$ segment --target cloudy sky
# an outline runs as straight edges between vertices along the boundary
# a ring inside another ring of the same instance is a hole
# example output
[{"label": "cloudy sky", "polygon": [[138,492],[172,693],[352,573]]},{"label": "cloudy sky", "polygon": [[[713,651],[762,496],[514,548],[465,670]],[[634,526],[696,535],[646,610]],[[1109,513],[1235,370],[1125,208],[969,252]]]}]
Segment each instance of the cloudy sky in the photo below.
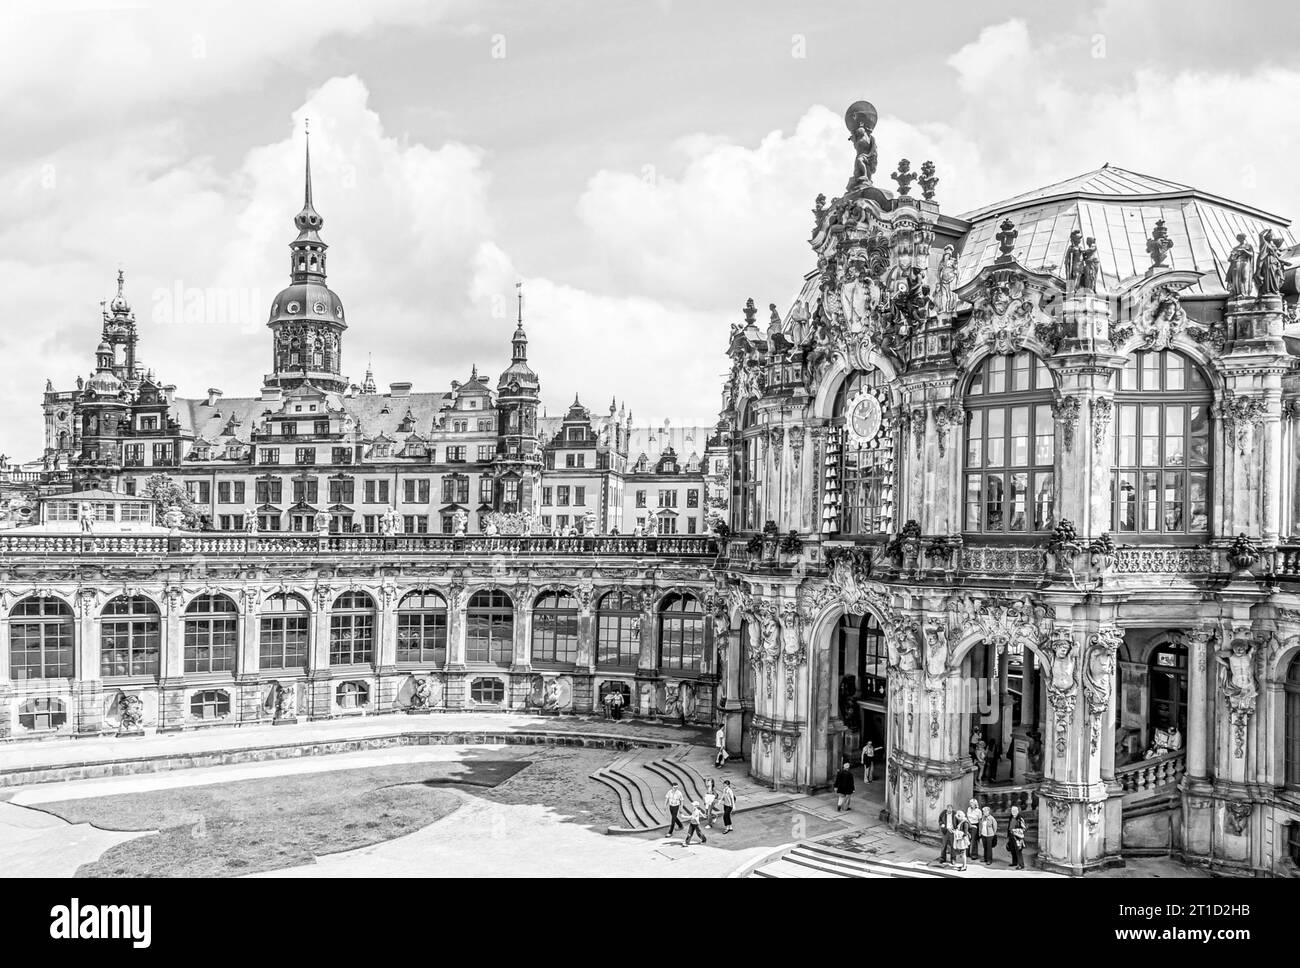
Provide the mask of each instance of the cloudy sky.
[{"label": "cloudy sky", "polygon": [[411,2],[407,0],[111,3],[9,2],[0,11],[0,283],[7,306],[0,334],[0,451],[28,460],[41,448],[40,394],[47,376],[63,389],[92,367],[101,307],[122,265],[140,324],[143,359],[184,395],[255,393],[271,357],[265,314],[287,275],[291,220],[301,203],[303,122],[311,118],[315,197],[330,248],[330,282],[349,310],[343,369],[359,381],[371,355],[377,382],[412,381],[417,390],[443,389],[475,364],[493,376],[507,364],[516,278],[524,281],[532,360],[552,414],[579,395],[599,410],[615,395],[643,421],[711,422],[717,415],[725,339],[746,298],[787,305],[812,261],[806,241],[815,194],[839,192],[853,167],[842,111],[861,97],[878,105],[881,176],[902,156],[939,165],[939,201],[953,214],[1109,163],[1191,184],[1289,217],[1300,212],[1293,111],[1300,98],[1297,15],[1281,4],[1226,5],[1220,2],[983,3],[771,2]]}]

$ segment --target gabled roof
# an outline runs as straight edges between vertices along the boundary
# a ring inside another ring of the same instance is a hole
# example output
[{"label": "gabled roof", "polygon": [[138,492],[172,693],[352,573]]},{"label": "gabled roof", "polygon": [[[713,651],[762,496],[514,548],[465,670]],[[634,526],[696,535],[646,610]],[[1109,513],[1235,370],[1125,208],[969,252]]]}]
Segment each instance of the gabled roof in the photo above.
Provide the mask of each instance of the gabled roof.
[{"label": "gabled roof", "polygon": [[1087,195],[1121,197],[1132,197],[1196,191],[1193,187],[1106,164],[1100,168],[982,207],[959,217],[970,222],[990,214],[1007,212],[1030,202],[1060,195]]}]

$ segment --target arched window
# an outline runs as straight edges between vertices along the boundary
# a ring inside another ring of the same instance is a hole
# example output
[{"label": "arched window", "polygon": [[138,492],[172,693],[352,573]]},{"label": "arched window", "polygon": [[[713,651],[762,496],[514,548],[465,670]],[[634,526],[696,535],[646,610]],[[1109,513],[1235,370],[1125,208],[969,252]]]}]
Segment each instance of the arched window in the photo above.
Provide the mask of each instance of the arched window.
[{"label": "arched window", "polygon": [[1050,531],[1054,524],[1054,462],[1055,440],[1052,404],[1053,379],[1046,365],[1033,354],[1023,350],[1011,356],[996,355],[986,358],[974,373],[965,395],[968,415],[965,461],[965,531],[995,534]]},{"label": "arched window", "polygon": [[503,680],[496,678],[476,678],[471,681],[470,692],[470,698],[474,703],[497,704],[502,703],[505,698],[505,686]]},{"label": "arched window", "polygon": [[205,690],[194,693],[191,698],[190,705],[191,716],[198,719],[218,719],[229,715],[231,710],[231,702],[229,693],[223,690]]},{"label": "arched window", "polygon": [[466,611],[466,661],[510,666],[513,660],[514,615],[512,600],[504,593],[496,590],[476,592],[470,599]]},{"label": "arched window", "polygon": [[1210,454],[1209,414],[1212,396],[1204,376],[1194,362],[1176,351],[1137,351],[1119,375],[1115,399],[1115,443],[1112,488],[1112,530],[1122,533],[1205,534],[1209,532]]},{"label": "arched window", "polygon": [[1285,685],[1285,784],[1294,789],[1300,789],[1300,653],[1289,664]]},{"label": "arched window", "polygon": [[893,483],[895,454],[893,433],[884,419],[890,405],[888,389],[880,372],[873,370],[855,374],[842,385],[837,395],[834,412],[837,438],[831,446],[839,448],[839,465],[828,467],[826,483],[827,496],[832,507],[838,501],[839,520],[828,529],[848,534],[871,534],[892,532],[894,519]]},{"label": "arched window", "polygon": [[337,598],[331,611],[330,638],[330,665],[349,665],[370,663],[373,657],[375,602],[366,592],[351,591],[344,593]]},{"label": "arched window", "polygon": [[139,676],[158,675],[160,667],[160,616],[156,606],[147,596],[119,596],[109,601],[103,609],[101,621],[101,676],[106,677]]},{"label": "arched window", "polygon": [[233,600],[222,594],[200,594],[186,608],[183,621],[184,647],[184,672],[189,673],[209,673],[235,670],[237,653],[237,608]]},{"label": "arched window", "polygon": [[703,671],[704,637],[704,614],[698,599],[691,595],[674,594],[667,595],[660,609],[659,659],[661,669],[677,670],[696,673]]},{"label": "arched window", "polygon": [[635,667],[639,659],[641,611],[634,596],[625,589],[606,593],[598,602],[597,639],[597,664],[603,666]]},{"label": "arched window", "polygon": [[548,592],[539,596],[534,605],[532,621],[532,658],[533,662],[573,664],[577,662],[578,610],[576,599],[567,592]]},{"label": "arched window", "polygon": [[1183,747],[1182,738],[1186,735],[1188,682],[1188,655],[1186,647],[1173,643],[1166,643],[1155,649],[1150,658],[1149,679],[1148,746],[1156,745],[1160,752],[1169,752]]},{"label": "arched window", "polygon": [[14,680],[29,679],[70,678],[74,677],[74,619],[72,609],[60,599],[52,598],[28,597],[16,603],[10,614],[10,675]]},{"label": "arched window", "polygon": [[420,590],[407,593],[399,603],[397,613],[397,635],[396,660],[400,663],[405,662],[445,666],[447,650],[448,616],[446,600],[436,591]]},{"label": "arched window", "polygon": [[63,701],[56,698],[37,698],[28,700],[19,707],[19,726],[32,731],[56,729],[66,724],[67,714]]},{"label": "arched window", "polygon": [[841,715],[857,721],[857,701],[868,701],[885,705],[887,689],[887,651],[880,625],[874,615],[868,612],[861,616],[846,614],[838,622],[838,660]]},{"label": "arched window", "polygon": [[737,460],[736,479],[738,483],[737,503],[739,508],[738,529],[742,531],[756,531],[762,525],[759,493],[762,464],[761,459],[761,437],[762,429],[757,426],[752,404],[746,404],[741,420],[741,432]]},{"label": "arched window", "polygon": [[360,709],[366,707],[369,703],[369,687],[365,682],[347,681],[339,684],[336,689],[336,703],[340,709]]},{"label": "arched window", "polygon": [[263,607],[260,617],[260,667],[264,670],[306,668],[310,618],[307,604],[300,596],[287,593],[278,593],[269,597]]}]

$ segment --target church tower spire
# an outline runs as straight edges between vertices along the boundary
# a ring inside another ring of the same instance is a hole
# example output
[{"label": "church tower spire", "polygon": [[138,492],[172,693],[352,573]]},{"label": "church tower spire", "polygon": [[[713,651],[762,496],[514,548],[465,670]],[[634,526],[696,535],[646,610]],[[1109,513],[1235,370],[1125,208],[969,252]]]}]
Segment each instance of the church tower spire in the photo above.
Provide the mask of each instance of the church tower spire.
[{"label": "church tower spire", "polygon": [[268,324],[273,333],[273,372],[265,377],[264,384],[285,389],[307,384],[332,392],[344,392],[349,385],[341,370],[341,344],[343,331],[347,328],[341,299],[326,285],[326,245],[318,234],[324,220],[314,207],[309,132],[305,148],[303,206],[293,220],[298,234],[289,245],[291,252],[290,284],[275,297]]}]

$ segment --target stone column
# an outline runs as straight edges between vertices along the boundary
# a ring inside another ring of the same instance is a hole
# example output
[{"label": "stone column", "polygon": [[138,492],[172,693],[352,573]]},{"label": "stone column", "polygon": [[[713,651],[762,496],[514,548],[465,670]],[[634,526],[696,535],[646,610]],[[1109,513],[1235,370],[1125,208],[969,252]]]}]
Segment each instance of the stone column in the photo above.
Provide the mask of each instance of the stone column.
[{"label": "stone column", "polygon": [[654,620],[654,607],[655,595],[651,590],[641,592],[640,639],[640,650],[635,681],[636,694],[632,699],[639,716],[650,716],[655,713],[654,702],[655,687],[659,677],[658,663],[657,632]]},{"label": "stone column", "polygon": [[103,602],[94,590],[84,590],[70,595],[77,616],[76,665],[77,679],[72,683],[75,707],[70,718],[75,721],[77,734],[95,734],[106,731],[103,719],[104,688],[101,665],[100,621],[99,613]]},{"label": "stone column", "polygon": [[444,704],[449,709],[463,709],[467,700],[466,652],[467,642],[467,607],[470,595],[463,584],[455,582],[447,587],[448,614],[447,653],[444,688]]},{"label": "stone column", "polygon": [[173,731],[183,728],[185,718],[184,697],[184,663],[182,621],[182,594],[180,589],[164,589],[160,596],[162,602],[160,656],[157,727],[160,732]]},{"label": "stone column", "polygon": [[[3,597],[0,597],[0,742],[9,738],[11,724],[14,720],[14,715],[11,709],[13,692],[11,682],[10,653],[10,627],[9,610]],[[69,715],[70,722],[73,717]]]},{"label": "stone column", "polygon": [[579,604],[576,659],[573,676],[573,711],[579,713],[591,713],[597,704],[594,688],[594,677],[596,654],[596,631],[595,594],[593,588],[580,588],[577,596]]},{"label": "stone column", "polygon": [[[1107,711],[1096,707],[1103,697],[1095,689],[1096,678],[1087,672],[1091,652],[1100,644],[1082,627],[1056,626],[1046,651],[1051,660],[1049,687],[1049,719],[1044,748],[1044,779],[1040,789],[1038,834],[1039,840],[1038,864],[1042,869],[1076,875],[1105,864],[1107,791],[1101,776],[1101,757],[1092,751],[1093,719],[1104,719]],[[1098,752],[1103,738],[1099,722],[1097,738]],[[1110,689],[1103,692],[1108,703]]]},{"label": "stone column", "polygon": [[333,709],[330,663],[330,606],[334,597],[333,590],[324,586],[317,586],[313,591],[311,597],[312,608],[308,649],[309,661],[306,677],[308,694],[306,709],[298,709],[298,716],[305,714],[311,719],[329,718]]},{"label": "stone column", "polygon": [[509,671],[507,704],[509,708],[524,709],[531,689],[531,651],[532,601],[535,596],[534,590],[524,584],[511,588],[511,597],[514,603],[514,632],[512,661]]},{"label": "stone column", "polygon": [[376,597],[376,619],[374,664],[376,676],[376,693],[370,711],[376,713],[392,711],[401,680],[396,665],[397,633],[397,589],[391,585],[380,585]]},{"label": "stone column", "polygon": [[238,718],[242,721],[255,721],[263,717],[262,706],[260,662],[260,624],[259,609],[263,590],[255,587],[246,587],[238,594],[239,614],[239,653],[235,680],[238,697]]}]

